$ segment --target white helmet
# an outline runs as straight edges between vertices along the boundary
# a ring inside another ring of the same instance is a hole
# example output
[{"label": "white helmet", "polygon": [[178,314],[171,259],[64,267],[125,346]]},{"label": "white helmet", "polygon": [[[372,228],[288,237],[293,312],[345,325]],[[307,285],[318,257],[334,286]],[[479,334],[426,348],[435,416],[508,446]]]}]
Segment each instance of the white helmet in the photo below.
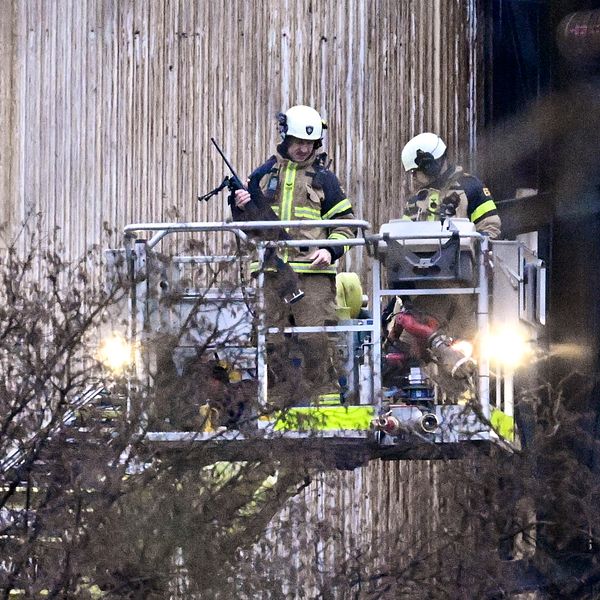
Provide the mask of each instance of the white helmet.
[{"label": "white helmet", "polygon": [[417,156],[424,152],[424,157],[429,163],[442,157],[446,151],[446,144],[437,134],[425,132],[413,137],[404,147],[401,154],[401,160],[406,171],[409,171],[420,168],[421,165],[417,163]]},{"label": "white helmet", "polygon": [[300,139],[317,141],[321,139],[323,134],[323,130],[327,127],[320,115],[316,110],[308,106],[302,105],[297,105],[290,108],[284,113],[280,113],[278,117],[279,123],[279,127],[282,137],[291,136]]}]

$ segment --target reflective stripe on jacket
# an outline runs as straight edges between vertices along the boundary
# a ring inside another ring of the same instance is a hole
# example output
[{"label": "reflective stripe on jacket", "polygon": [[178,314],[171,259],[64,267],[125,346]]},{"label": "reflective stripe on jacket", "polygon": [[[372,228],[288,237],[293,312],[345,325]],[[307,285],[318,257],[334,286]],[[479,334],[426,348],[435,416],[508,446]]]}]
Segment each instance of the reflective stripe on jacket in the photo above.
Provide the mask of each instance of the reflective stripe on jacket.
[{"label": "reflective stripe on jacket", "polygon": [[464,172],[461,167],[450,167],[428,188],[424,188],[415,195],[409,198],[403,218],[408,218],[412,220],[438,220],[442,217],[449,217],[468,218],[475,224],[477,231],[487,233],[493,239],[499,237],[501,224],[497,209],[490,192],[478,178]]}]

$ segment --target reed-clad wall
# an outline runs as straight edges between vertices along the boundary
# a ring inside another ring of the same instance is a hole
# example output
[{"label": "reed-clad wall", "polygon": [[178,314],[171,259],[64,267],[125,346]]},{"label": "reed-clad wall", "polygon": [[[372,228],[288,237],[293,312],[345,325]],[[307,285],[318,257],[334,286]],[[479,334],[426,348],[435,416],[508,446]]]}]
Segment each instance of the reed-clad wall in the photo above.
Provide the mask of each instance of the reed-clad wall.
[{"label": "reed-clad wall", "polygon": [[200,206],[195,197],[220,183],[225,171],[208,139],[216,137],[244,176],[269,156],[277,140],[274,115],[296,102],[314,105],[330,124],[326,144],[336,170],[354,204],[357,215],[376,225],[399,214],[407,181],[398,162],[401,146],[410,136],[426,128],[442,132],[453,149],[467,150],[474,145],[479,101],[479,36],[476,0],[279,0],[272,2],[242,0],[4,0],[0,18],[0,173],[1,181],[0,220],[16,225],[30,212],[43,212],[49,226],[59,226],[68,251],[79,255],[89,244],[101,241],[103,222],[119,228],[129,222],[171,220],[175,208],[183,220],[220,220],[226,215],[224,197]]},{"label": "reed-clad wall", "polygon": [[[0,17],[0,219],[14,228],[29,213],[42,212],[48,227],[57,226],[68,252],[78,256],[89,244],[102,242],[103,223],[120,228],[130,222],[180,220],[222,220],[227,214],[224,196],[201,205],[195,198],[220,183],[226,171],[208,139],[216,137],[244,176],[269,156],[277,140],[274,116],[297,102],[315,106],[329,120],[326,147],[358,215],[375,226],[400,214],[408,183],[400,165],[400,148],[412,135],[431,128],[445,136],[451,150],[465,156],[474,146],[481,96],[479,2],[474,0],[129,0],[3,0]],[[323,475],[298,501],[304,502],[304,512],[327,524],[330,506],[345,509],[334,518],[339,548],[326,556],[342,557],[365,542],[375,544],[387,530],[418,520],[407,540],[436,525],[438,466],[428,462],[406,463],[375,463],[351,473]],[[351,269],[363,270],[359,253],[347,260]],[[413,510],[425,504],[427,512]]]}]

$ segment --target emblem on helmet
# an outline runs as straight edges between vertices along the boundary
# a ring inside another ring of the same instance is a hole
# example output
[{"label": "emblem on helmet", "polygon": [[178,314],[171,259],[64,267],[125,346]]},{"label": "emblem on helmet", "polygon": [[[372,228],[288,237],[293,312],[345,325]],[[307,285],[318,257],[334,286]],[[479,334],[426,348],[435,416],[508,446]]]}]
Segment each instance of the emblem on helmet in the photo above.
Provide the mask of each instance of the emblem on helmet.
[{"label": "emblem on helmet", "polygon": [[280,126],[280,132],[284,138],[289,136],[304,140],[319,141],[322,137],[325,126],[319,113],[313,108],[303,105],[296,105],[287,110],[284,115],[286,127],[284,131]]}]

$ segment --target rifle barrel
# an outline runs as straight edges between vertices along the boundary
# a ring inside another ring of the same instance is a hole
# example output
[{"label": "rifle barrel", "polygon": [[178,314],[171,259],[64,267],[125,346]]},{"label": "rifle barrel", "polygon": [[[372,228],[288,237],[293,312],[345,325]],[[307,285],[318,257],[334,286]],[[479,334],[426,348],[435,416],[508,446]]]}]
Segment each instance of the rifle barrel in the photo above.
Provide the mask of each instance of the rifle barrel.
[{"label": "rifle barrel", "polygon": [[211,141],[214,145],[227,166],[231,172],[233,176],[242,187],[244,187],[241,180],[235,171],[233,167],[219,146],[215,139],[211,136]]}]

